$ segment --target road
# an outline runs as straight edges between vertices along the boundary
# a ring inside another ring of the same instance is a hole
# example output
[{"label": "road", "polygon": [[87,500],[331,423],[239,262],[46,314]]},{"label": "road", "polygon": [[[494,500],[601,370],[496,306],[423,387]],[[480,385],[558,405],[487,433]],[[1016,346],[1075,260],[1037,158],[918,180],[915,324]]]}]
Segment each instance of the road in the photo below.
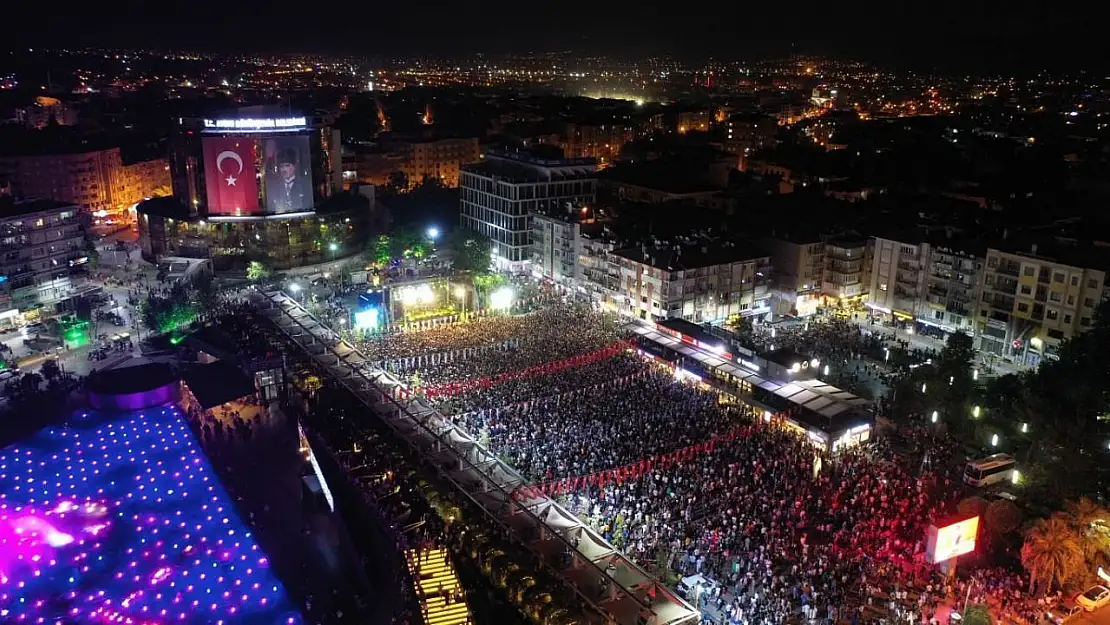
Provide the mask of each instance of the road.
[{"label": "road", "polygon": [[[866,316],[861,316],[852,320],[865,331],[890,338],[909,342],[911,347],[927,350],[933,349],[939,351],[944,348],[945,341],[917,333],[913,333],[902,330],[869,323]],[[976,363],[980,368],[981,373],[989,377],[1002,376],[1020,372],[1028,368],[1018,366],[993,357],[989,358],[982,352],[978,352]]]}]

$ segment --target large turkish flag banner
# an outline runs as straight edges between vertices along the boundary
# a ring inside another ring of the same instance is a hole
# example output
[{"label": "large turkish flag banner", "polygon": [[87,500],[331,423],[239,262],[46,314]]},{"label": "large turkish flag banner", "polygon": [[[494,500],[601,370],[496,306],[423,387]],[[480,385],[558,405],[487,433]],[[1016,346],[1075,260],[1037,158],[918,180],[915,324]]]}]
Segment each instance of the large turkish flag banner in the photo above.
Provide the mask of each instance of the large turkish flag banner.
[{"label": "large turkish flag banner", "polygon": [[253,215],[259,213],[259,199],[256,162],[258,153],[258,144],[255,139],[244,137],[205,137],[203,146],[206,187],[209,214],[220,215]]}]

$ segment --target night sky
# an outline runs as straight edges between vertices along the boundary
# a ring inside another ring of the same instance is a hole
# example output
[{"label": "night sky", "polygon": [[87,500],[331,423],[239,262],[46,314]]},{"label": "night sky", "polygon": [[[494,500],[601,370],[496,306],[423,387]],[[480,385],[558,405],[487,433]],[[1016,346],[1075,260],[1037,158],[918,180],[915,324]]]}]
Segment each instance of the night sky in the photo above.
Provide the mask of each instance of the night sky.
[{"label": "night sky", "polygon": [[11,8],[17,16],[16,41],[30,45],[108,45],[122,47],[169,46],[187,49],[253,52],[314,52],[397,55],[443,55],[566,50],[634,58],[656,53],[671,54],[691,60],[753,58],[801,53],[849,56],[887,64],[977,70],[1079,69],[1096,67],[1110,56],[1101,50],[1099,23],[1081,4],[1042,0],[991,1],[975,0],[817,2],[637,2],[627,0],[510,2],[504,0],[463,2],[251,2],[198,0],[181,2],[73,3],[82,8],[65,14],[57,6],[22,2]]}]

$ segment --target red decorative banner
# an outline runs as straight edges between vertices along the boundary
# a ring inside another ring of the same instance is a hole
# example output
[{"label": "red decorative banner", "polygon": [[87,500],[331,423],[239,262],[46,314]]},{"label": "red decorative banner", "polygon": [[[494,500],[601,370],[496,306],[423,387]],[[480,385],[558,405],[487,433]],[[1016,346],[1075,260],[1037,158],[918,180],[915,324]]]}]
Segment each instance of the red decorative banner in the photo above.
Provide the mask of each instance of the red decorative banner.
[{"label": "red decorative banner", "polygon": [[518,487],[513,493],[514,498],[520,500],[534,499],[541,496],[556,497],[560,495],[576,492],[591,485],[602,487],[613,482],[620,484],[627,480],[636,479],[656,469],[665,469],[675,464],[691,460],[703,454],[712,452],[717,445],[729,443],[736,440],[749,438],[761,425],[747,425],[729,431],[705,441],[683,448],[615,468],[575,477],[533,485]]},{"label": "red decorative banner", "polygon": [[536,365],[517,371],[509,371],[490,376],[462,381],[430,386],[425,389],[427,398],[448,397],[481,388],[486,388],[509,381],[534,377],[538,375],[554,373],[582,366],[610,358],[635,347],[634,341],[620,341],[593,352],[578,355],[561,360]]}]

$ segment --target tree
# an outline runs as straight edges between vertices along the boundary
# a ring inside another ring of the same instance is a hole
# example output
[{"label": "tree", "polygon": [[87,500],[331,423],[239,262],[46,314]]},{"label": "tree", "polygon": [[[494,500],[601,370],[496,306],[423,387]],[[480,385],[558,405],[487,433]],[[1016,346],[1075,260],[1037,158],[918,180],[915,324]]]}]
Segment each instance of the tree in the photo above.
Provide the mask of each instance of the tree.
[{"label": "tree", "polygon": [[381,266],[388,265],[392,258],[392,240],[388,235],[382,234],[371,241],[370,246],[371,260]]},{"label": "tree", "polygon": [[25,397],[32,394],[38,393],[43,379],[41,375],[31,372],[23,375],[20,381],[22,388],[22,395]]},{"label": "tree", "polygon": [[1021,510],[1013,502],[1003,499],[999,499],[992,502],[987,506],[983,519],[985,527],[995,536],[1001,536],[1014,531],[1020,526],[1022,518]]},{"label": "tree", "polygon": [[390,173],[388,179],[386,186],[389,191],[393,193],[403,193],[407,191],[409,186],[408,176],[402,171],[398,170]]},{"label": "tree", "polygon": [[263,263],[259,261],[252,261],[248,264],[247,271],[247,278],[251,281],[260,281],[266,279],[271,275],[270,269]]},{"label": "tree", "polygon": [[61,377],[61,369],[56,359],[52,358],[44,361],[41,367],[41,373],[48,382],[53,382]]},{"label": "tree", "polygon": [[1062,513],[1058,513],[1047,519],[1040,519],[1027,530],[1021,552],[1021,563],[1030,576],[1030,593],[1034,592],[1039,586],[1042,591],[1061,588],[1071,580],[1081,575],[1085,564],[1083,551],[1072,528],[1070,519]]},{"label": "tree", "polygon": [[1092,570],[1110,565],[1110,512],[1089,498],[1084,497],[1075,502],[1067,502],[1067,513],[1073,530],[1078,538],[1079,544],[1086,560],[1088,569]]},{"label": "tree", "polygon": [[963,613],[962,621],[963,625],[993,625],[993,619],[987,606],[979,604],[973,604],[966,607]]},{"label": "tree", "polygon": [[458,271],[466,271],[479,273],[488,271],[491,264],[491,253],[488,239],[472,232],[459,228],[454,231],[448,243],[453,253],[453,270]]}]

